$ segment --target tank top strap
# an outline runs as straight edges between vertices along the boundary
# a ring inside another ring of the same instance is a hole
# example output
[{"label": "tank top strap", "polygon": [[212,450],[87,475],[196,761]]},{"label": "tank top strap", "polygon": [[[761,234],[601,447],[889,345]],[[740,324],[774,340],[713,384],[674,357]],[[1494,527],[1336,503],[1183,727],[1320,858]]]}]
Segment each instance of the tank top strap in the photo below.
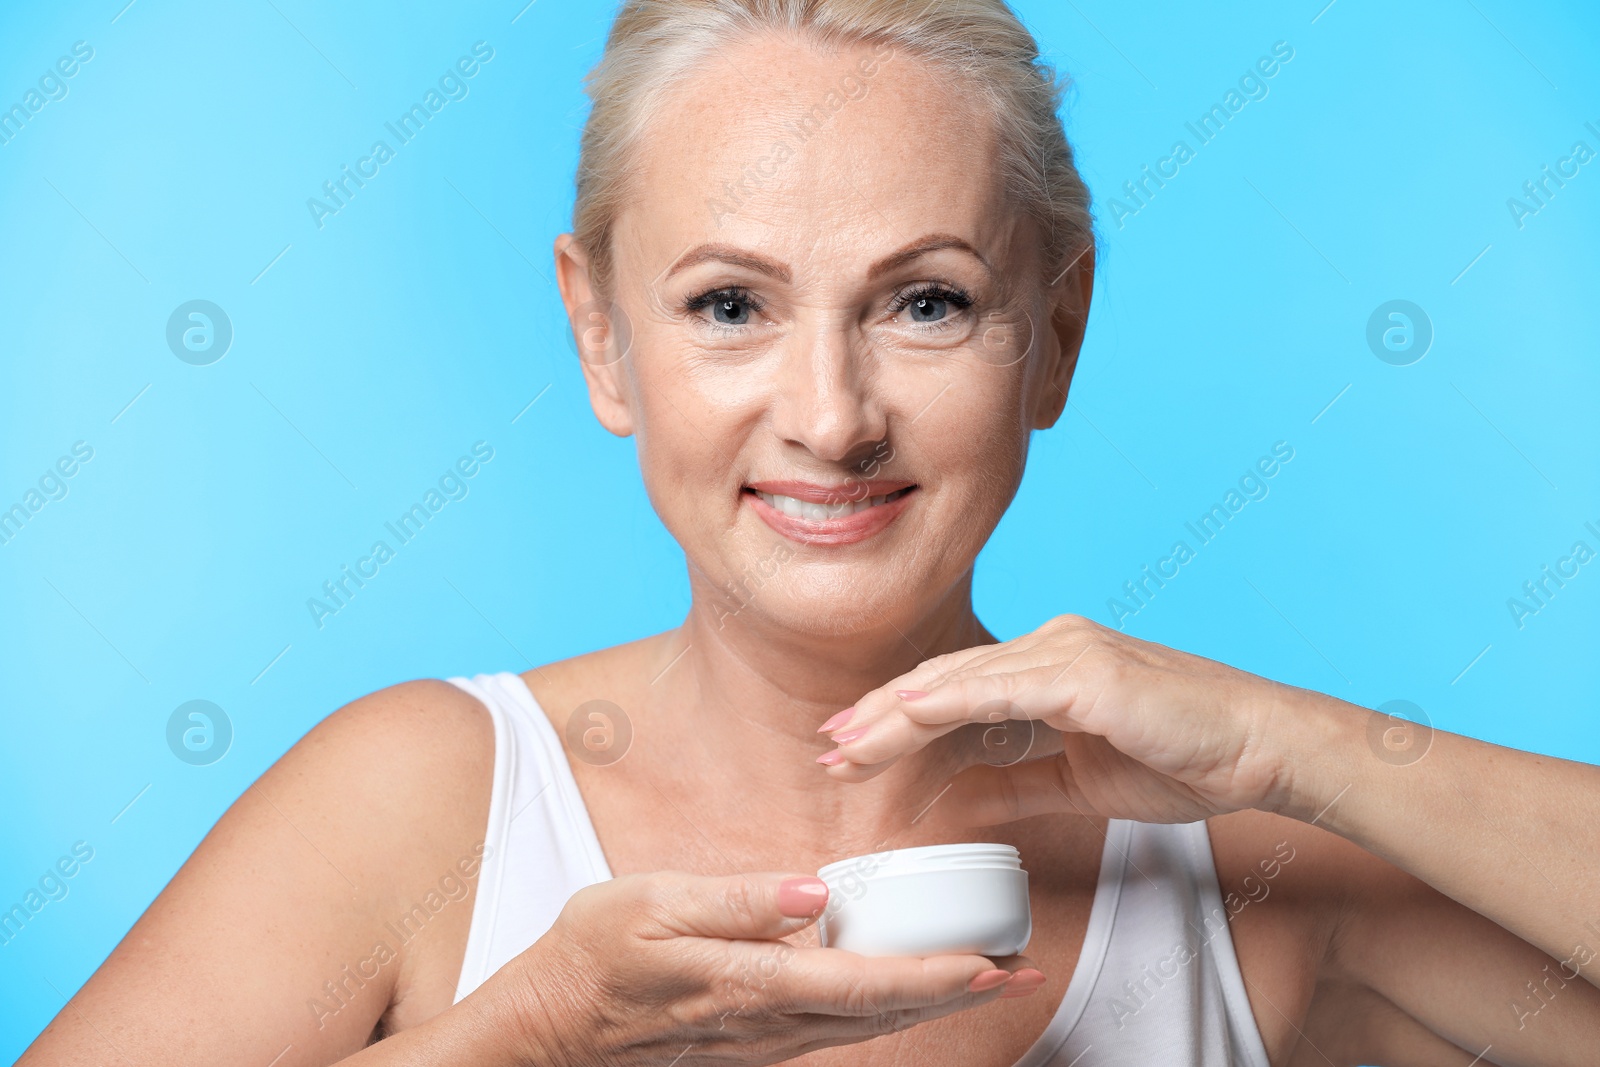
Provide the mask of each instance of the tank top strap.
[{"label": "tank top strap", "polygon": [[[1236,958],[1205,823],[1155,824],[1112,820],[1108,828],[1099,884],[1082,955],[1066,995],[1082,1001],[1070,1016],[1064,1010],[1018,1067],[1120,1067],[1156,1063],[1194,1067],[1270,1067]],[[1083,990],[1075,989],[1081,973],[1086,980]]]},{"label": "tank top strap", "polygon": [[533,944],[552,925],[569,897],[580,889],[612,877],[559,738],[522,678],[513,672],[446,679],[482,703],[492,719],[495,749],[491,799],[475,901],[455,1001],[461,1000],[507,962]]}]

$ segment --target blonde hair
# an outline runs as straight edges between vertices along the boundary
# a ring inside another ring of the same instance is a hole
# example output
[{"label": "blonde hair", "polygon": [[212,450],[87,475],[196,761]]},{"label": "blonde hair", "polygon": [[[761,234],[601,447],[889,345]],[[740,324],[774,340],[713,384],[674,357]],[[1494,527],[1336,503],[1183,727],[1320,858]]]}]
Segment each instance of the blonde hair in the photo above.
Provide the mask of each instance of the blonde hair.
[{"label": "blonde hair", "polygon": [[1040,226],[1045,283],[1052,284],[1095,243],[1089,191],[1080,177],[1057,111],[1068,82],[1042,61],[1034,38],[1003,0],[624,0],[610,31],[603,56],[584,82],[593,105],[581,136],[572,231],[589,259],[591,277],[598,292],[609,293],[612,280],[611,238],[614,222],[629,197],[630,153],[667,88],[732,37],[787,30],[827,44],[884,44],[934,64],[970,85],[974,96],[987,100],[998,133],[998,161],[1011,196]]}]

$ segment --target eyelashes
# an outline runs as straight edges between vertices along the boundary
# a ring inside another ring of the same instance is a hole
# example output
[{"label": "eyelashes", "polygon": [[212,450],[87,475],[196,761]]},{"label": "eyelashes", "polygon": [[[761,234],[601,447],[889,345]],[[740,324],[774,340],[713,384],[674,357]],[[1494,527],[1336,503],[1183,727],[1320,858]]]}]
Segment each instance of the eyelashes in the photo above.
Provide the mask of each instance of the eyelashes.
[{"label": "eyelashes", "polygon": [[[892,297],[886,310],[895,314],[902,312],[913,303],[922,300],[939,300],[960,311],[970,309],[974,302],[970,294],[960,286],[924,282],[901,290]],[[695,314],[715,304],[727,302],[742,305],[753,315],[765,310],[765,302],[744,286],[722,286],[686,297],[680,308],[686,314]],[[716,323],[720,327],[728,324]]]},{"label": "eyelashes", "polygon": [[750,291],[741,286],[725,286],[706,291],[686,298],[681,306],[684,313],[695,313],[717,303],[732,302],[744,305],[753,313],[760,312],[766,305]]},{"label": "eyelashes", "polygon": [[973,300],[966,291],[956,286],[948,286],[937,283],[921,283],[898,293],[891,301],[889,307],[890,312],[898,313],[917,301],[926,299],[943,301],[956,309],[965,310],[972,306]]}]

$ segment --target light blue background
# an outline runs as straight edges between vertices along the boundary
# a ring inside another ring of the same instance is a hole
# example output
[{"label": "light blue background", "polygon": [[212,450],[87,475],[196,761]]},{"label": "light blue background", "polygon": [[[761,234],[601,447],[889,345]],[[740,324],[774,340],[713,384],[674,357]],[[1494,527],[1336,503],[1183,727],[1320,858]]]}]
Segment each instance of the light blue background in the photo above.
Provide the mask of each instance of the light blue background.
[{"label": "light blue background", "polygon": [[[7,6],[0,14],[0,106],[10,107],[79,39],[95,55],[0,153],[0,507],[10,507],[79,439],[95,454],[0,552],[1,907],[8,907],[79,840],[95,855],[0,953],[0,1059],[18,1054],[102,960],[235,796],[316,722],[353,697],[404,679],[526,667],[674,626],[687,606],[681,557],[648,508],[631,451],[592,420],[551,279],[548,248],[568,217],[583,73],[599,54],[610,5],[556,0],[429,4],[115,0]],[[1069,610],[1110,622],[1109,601],[1279,440],[1296,452],[1255,501],[1127,623],[1130,632],[1371,706],[1404,697],[1449,730],[1571,758],[1600,761],[1600,562],[1590,563],[1519,630],[1506,602],[1580,539],[1600,550],[1600,450],[1596,446],[1600,159],[1589,164],[1519,230],[1506,202],[1581,139],[1600,152],[1600,15],[1584,3],[1439,2],[1409,10],[1357,0],[1266,5],[1221,3],[1157,14],[1109,0],[1029,0],[1020,9],[1051,57],[1076,77],[1068,118],[1106,242],[1073,404],[1056,430],[1039,435],[1022,493],[978,565],[979,611],[1002,638]],[[305,203],[480,39],[495,57],[341,212],[316,228]],[[305,604],[480,439],[495,457],[347,606],[318,629]],[[1118,229],[1107,201],[1153,163],[1278,40],[1295,56],[1156,197]],[[193,298],[223,306],[236,332],[227,356],[209,367],[181,363],[165,345],[167,316]],[[165,744],[168,715],[192,698],[220,704],[235,728],[227,756],[207,767],[180,763]],[[1436,336],[1420,363],[1391,367],[1366,347],[1367,316],[1396,297],[1424,307]]]}]

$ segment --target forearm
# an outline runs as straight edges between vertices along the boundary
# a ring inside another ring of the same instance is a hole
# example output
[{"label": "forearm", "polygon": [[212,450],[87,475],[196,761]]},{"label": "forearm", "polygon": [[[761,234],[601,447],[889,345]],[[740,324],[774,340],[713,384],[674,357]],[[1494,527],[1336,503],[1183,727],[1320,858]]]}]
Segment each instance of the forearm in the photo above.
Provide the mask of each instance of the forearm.
[{"label": "forearm", "polygon": [[1514,750],[1435,730],[1426,738],[1427,750],[1391,762],[1373,740],[1393,721],[1329,697],[1313,694],[1295,712],[1309,728],[1294,765],[1294,784],[1287,814],[1338,833],[1498,923],[1600,985],[1600,768]]},{"label": "forearm", "polygon": [[469,996],[440,1014],[386,1038],[339,1062],[342,1067],[433,1067],[444,1064],[472,1064],[476,1067],[552,1067],[555,1061],[539,1055],[529,1042],[522,1021],[492,998]]}]

